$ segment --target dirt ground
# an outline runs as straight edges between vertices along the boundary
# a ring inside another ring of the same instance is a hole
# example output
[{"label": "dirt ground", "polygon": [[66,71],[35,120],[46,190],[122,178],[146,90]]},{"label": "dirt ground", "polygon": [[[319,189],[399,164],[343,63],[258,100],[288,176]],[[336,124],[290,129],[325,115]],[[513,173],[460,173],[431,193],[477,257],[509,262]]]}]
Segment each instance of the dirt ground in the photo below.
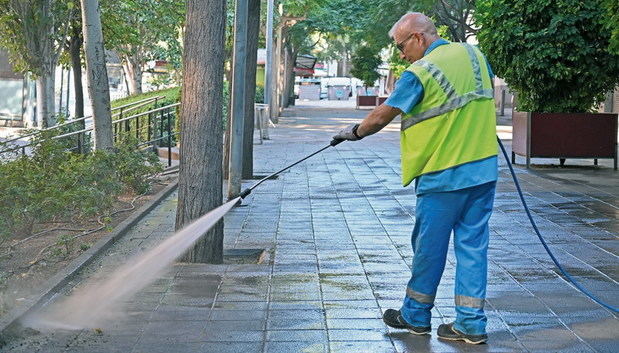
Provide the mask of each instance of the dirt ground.
[{"label": "dirt ground", "polygon": [[18,239],[12,239],[0,245],[0,317],[20,306],[28,295],[38,292],[45,282],[67,266],[73,260],[110,232],[120,223],[130,216],[143,205],[152,199],[160,191],[172,182],[174,175],[158,177],[153,183],[151,189],[146,195],[124,194],[118,198],[109,214],[92,219],[59,223],[36,224],[32,234]]}]

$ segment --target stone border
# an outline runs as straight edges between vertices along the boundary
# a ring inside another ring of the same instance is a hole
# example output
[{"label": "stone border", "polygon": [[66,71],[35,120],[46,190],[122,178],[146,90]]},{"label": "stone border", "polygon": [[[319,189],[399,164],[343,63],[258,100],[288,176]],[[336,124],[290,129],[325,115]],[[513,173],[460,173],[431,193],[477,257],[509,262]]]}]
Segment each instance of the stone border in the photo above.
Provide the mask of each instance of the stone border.
[{"label": "stone border", "polygon": [[18,320],[35,309],[44,305],[56,296],[58,291],[63,287],[82,269],[93,261],[95,257],[99,255],[109,248],[112,244],[122,237],[145,216],[149,213],[176,189],[178,185],[178,180],[174,180],[171,184],[166,187],[154,196],[154,198],[142,206],[130,216],[115,227],[110,233],[99,240],[91,247],[71,262],[70,264],[47,281],[40,292],[27,298],[25,304],[20,307],[13,310],[0,320],[0,348],[3,345],[4,337],[9,336],[13,328],[18,329]]}]

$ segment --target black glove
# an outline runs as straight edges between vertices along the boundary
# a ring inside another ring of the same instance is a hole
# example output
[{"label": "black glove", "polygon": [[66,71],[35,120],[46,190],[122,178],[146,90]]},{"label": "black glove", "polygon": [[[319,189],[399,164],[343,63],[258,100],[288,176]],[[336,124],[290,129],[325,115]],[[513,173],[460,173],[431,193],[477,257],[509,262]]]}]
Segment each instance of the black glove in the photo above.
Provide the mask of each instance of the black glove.
[{"label": "black glove", "polygon": [[342,130],[337,134],[333,136],[334,141],[335,140],[342,140],[355,141],[359,140],[363,138],[357,134],[357,129],[359,128],[359,124],[355,124],[347,127]]}]

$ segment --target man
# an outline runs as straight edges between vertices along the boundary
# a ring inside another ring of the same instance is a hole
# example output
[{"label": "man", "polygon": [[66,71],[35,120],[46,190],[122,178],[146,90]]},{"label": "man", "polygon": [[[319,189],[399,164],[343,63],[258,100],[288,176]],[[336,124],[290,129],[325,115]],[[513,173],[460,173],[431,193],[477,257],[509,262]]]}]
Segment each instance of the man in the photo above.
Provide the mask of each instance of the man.
[{"label": "man", "polygon": [[430,333],[431,309],[444,268],[450,235],[453,229],[456,260],[455,301],[457,315],[455,322],[440,325],[437,331],[439,338],[477,344],[487,341],[486,318],[483,310],[487,276],[488,221],[491,215],[498,170],[495,113],[491,80],[492,73],[483,54],[475,47],[462,43],[451,43],[439,37],[432,21],[422,13],[407,13],[390,30],[389,35],[395,42],[402,58],[412,63],[397,82],[395,90],[386,102],[372,111],[361,123],[350,126],[336,135],[334,139],[355,141],[379,131],[393,120],[397,115],[402,114],[401,131],[401,152],[402,180],[405,187],[414,180],[417,199],[415,225],[411,236],[414,255],[411,276],[401,310],[387,309],[383,316],[384,322],[391,327],[408,329],[411,333],[421,335]]}]

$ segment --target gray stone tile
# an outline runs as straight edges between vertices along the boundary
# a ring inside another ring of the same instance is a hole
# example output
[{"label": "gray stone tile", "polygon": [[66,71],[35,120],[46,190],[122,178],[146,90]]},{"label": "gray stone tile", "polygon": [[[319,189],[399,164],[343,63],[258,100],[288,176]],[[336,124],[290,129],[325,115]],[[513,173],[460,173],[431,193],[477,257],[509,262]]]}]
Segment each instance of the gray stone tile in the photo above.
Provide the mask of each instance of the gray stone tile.
[{"label": "gray stone tile", "polygon": [[206,332],[219,331],[259,331],[264,329],[266,321],[262,320],[241,320],[237,321],[225,320],[215,320],[206,322]]},{"label": "gray stone tile", "polygon": [[320,342],[312,342],[314,341],[306,342],[301,341],[293,342],[285,342],[271,341],[266,343],[264,352],[267,353],[328,353],[328,347],[326,343]]},{"label": "gray stone tile", "polygon": [[227,342],[223,343],[219,342],[207,342],[202,345],[196,352],[205,353],[237,353],[241,352],[246,353],[261,353],[263,350],[264,342]]},{"label": "gray stone tile", "polygon": [[204,345],[204,343],[192,343],[170,342],[171,343],[163,342],[155,342],[151,343],[147,343],[145,344],[139,343],[129,352],[134,353],[178,353],[197,352],[201,352],[201,349]]},{"label": "gray stone tile", "polygon": [[390,342],[387,329],[358,329],[354,326],[352,326],[351,329],[329,329],[328,332],[330,342],[337,341],[379,341]]},{"label": "gray stone tile", "polygon": [[266,320],[267,311],[263,311],[259,310],[258,311],[252,310],[231,310],[219,309],[215,309],[211,312],[210,319],[216,321],[238,321],[245,320],[249,321],[262,320]]},{"label": "gray stone tile", "polygon": [[232,342],[236,343],[241,342],[264,342],[264,331],[244,331],[231,330],[227,331],[221,330],[214,330],[212,331],[206,331],[199,337],[200,341],[213,342]]},{"label": "gray stone tile", "polygon": [[363,330],[377,330],[386,329],[387,326],[383,323],[382,319],[375,319],[377,318],[369,319],[362,318],[360,319],[351,319],[331,318],[327,318],[327,326],[330,330],[333,329],[340,329]]},{"label": "gray stone tile", "polygon": [[329,345],[332,352],[345,353],[394,353],[394,346],[388,341],[352,341],[348,342],[344,341],[330,341]]},{"label": "gray stone tile", "polygon": [[325,330],[272,330],[267,332],[267,342],[275,341],[294,342],[300,341],[305,342],[327,342],[327,334]]}]

